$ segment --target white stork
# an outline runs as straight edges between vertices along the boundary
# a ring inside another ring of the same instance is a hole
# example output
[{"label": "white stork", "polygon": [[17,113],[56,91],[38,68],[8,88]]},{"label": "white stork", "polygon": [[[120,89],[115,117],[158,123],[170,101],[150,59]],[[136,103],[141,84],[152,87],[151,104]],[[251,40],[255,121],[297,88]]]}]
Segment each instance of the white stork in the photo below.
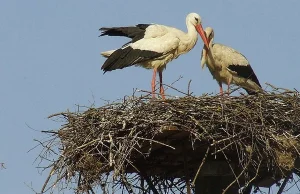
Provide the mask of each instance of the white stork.
[{"label": "white stork", "polygon": [[102,32],[100,36],[108,35],[109,36],[123,36],[133,39],[118,49],[100,53],[104,56],[108,58],[103,64],[101,69],[105,72],[123,68],[135,65],[141,66],[147,69],[153,69],[153,75],[151,84],[152,88],[152,96],[155,97],[156,72],[158,71],[160,80],[160,93],[162,98],[165,99],[164,91],[162,83],[162,71],[166,68],[166,64],[180,55],[188,52],[194,47],[198,39],[197,32],[199,33],[205,45],[208,46],[208,42],[201,24],[201,17],[195,13],[191,13],[186,16],[187,33],[172,27],[156,24],[139,24],[135,26],[123,27],[99,28]]},{"label": "white stork", "polygon": [[255,74],[246,57],[234,49],[224,45],[215,43],[213,42],[214,38],[214,30],[210,27],[205,28],[205,33],[209,43],[209,48],[205,46],[203,48],[201,58],[201,65],[203,69],[206,64],[211,73],[213,77],[218,83],[220,87],[220,91],[221,95],[223,94],[222,83],[228,84],[228,96],[229,94],[229,87],[231,83],[233,83],[240,86],[246,90],[248,94],[255,94],[260,91],[262,91],[262,89],[258,79]]}]

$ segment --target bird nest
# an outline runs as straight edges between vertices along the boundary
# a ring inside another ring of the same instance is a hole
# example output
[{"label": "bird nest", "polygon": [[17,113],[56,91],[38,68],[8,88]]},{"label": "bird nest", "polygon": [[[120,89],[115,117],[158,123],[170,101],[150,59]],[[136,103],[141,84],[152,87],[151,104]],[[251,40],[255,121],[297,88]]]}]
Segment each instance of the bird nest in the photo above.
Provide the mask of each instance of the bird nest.
[{"label": "bird nest", "polygon": [[232,182],[226,189],[237,183],[240,187],[249,185],[262,186],[269,186],[286,177],[290,177],[293,172],[300,172],[295,166],[300,151],[300,100],[299,92],[275,89],[270,92],[254,96],[219,96],[205,95],[197,97],[191,96],[161,100],[153,100],[147,97],[126,97],[118,102],[110,103],[99,108],[87,108],[83,111],[58,113],[50,117],[62,118],[65,123],[59,130],[43,131],[49,135],[49,139],[41,143],[44,147],[42,159],[53,157],[48,154],[55,153],[59,156],[50,162],[51,171],[41,193],[46,191],[59,183],[69,184],[76,182],[75,188],[78,193],[89,192],[93,193],[95,188],[102,189],[103,193],[113,192],[117,189],[126,189],[130,194],[138,190],[167,193],[174,189],[186,193],[193,187],[197,177],[214,176],[232,176]]}]

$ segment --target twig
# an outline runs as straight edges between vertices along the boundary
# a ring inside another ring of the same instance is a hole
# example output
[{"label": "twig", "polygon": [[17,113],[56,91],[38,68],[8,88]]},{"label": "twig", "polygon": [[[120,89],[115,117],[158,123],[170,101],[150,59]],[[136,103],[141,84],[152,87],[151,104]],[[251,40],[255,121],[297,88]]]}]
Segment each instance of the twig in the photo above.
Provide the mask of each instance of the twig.
[{"label": "twig", "polygon": [[187,194],[191,194],[190,180],[189,175],[187,168],[188,167],[187,158],[187,151],[185,146],[183,143],[184,151],[184,170],[186,182],[187,192]]},{"label": "twig", "polygon": [[149,186],[149,187],[152,191],[154,194],[159,194],[157,190],[150,179],[149,178],[148,176],[143,176],[143,177],[146,181]]},{"label": "twig", "polygon": [[195,183],[198,176],[202,167],[204,164],[209,152],[210,148],[209,145],[208,147],[205,154],[199,167],[194,178],[192,182],[192,186],[195,186]]},{"label": "twig", "polygon": [[158,143],[159,144],[170,148],[174,150],[176,149],[174,147],[161,142],[151,139],[139,137],[135,137],[138,139],[146,140],[152,142]]},{"label": "twig", "polygon": [[0,169],[6,169],[5,164],[1,162],[0,165]]},{"label": "twig", "polygon": [[62,112],[58,113],[52,114],[47,117],[49,119],[53,117],[60,116],[66,116],[70,113],[68,112]]},{"label": "twig", "polygon": [[190,85],[192,80],[189,80],[188,85],[188,92],[187,93],[189,97],[191,95],[190,90]]},{"label": "twig", "polygon": [[50,179],[56,170],[57,166],[56,167],[57,162],[56,161],[53,165],[52,169],[51,169],[47,178],[41,190],[41,194],[42,193],[46,192],[44,191]]},{"label": "twig", "polygon": [[277,193],[277,194],[281,194],[283,191],[285,187],[293,172],[292,171],[289,173],[288,174],[284,179],[284,180],[279,189]]},{"label": "twig", "polygon": [[167,86],[167,87],[172,89],[178,92],[187,96],[191,96],[189,94],[179,90],[176,88],[170,85],[164,84],[163,85]]},{"label": "twig", "polygon": [[248,167],[250,163],[251,160],[249,160],[247,164],[240,174],[236,177],[234,181],[233,181],[226,187],[222,193],[223,194],[225,194],[230,187],[236,182],[238,182],[238,180],[243,174]]}]

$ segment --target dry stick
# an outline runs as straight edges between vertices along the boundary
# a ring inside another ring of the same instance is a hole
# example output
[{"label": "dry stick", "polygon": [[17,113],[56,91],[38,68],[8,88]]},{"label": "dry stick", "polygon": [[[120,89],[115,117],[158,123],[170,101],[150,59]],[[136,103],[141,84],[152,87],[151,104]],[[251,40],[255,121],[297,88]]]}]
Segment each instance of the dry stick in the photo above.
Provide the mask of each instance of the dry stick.
[{"label": "dry stick", "polygon": [[5,165],[4,167],[5,163],[0,163],[0,169],[6,169],[6,168]]},{"label": "dry stick", "polygon": [[211,155],[215,155],[220,152],[225,150],[230,146],[235,143],[237,142],[234,141],[228,144],[222,148],[217,150],[214,151],[216,152],[211,153]]},{"label": "dry stick", "polygon": [[276,87],[273,85],[269,83],[264,83],[267,85],[276,90],[283,90],[287,92],[292,92],[294,91],[284,88]]},{"label": "dry stick", "polygon": [[239,86],[239,87],[232,89],[231,90],[229,94],[229,95],[242,88],[242,87]]},{"label": "dry stick", "polygon": [[195,183],[198,176],[203,165],[204,164],[210,149],[210,147],[208,147],[206,152],[199,167],[195,176],[192,183],[192,186],[195,186]]},{"label": "dry stick", "polygon": [[[141,92],[148,93],[148,97],[149,96],[153,93],[151,91],[143,90],[138,90]],[[160,93],[155,92],[152,94],[160,95]],[[171,97],[173,96],[169,95],[165,94],[165,96]],[[164,85],[164,84],[163,83],[163,85]],[[152,98],[152,97],[151,96],[151,98]]]},{"label": "dry stick", "polygon": [[183,78],[183,76],[179,76],[179,78],[171,83],[171,85],[173,85],[181,79]]},{"label": "dry stick", "polygon": [[125,176],[124,177],[124,173],[122,173],[121,177],[122,175],[122,182],[123,182],[128,193],[134,193],[133,190],[133,189],[129,183],[128,182]]},{"label": "dry stick", "polygon": [[285,178],[277,193],[277,194],[281,194],[283,191],[287,183],[290,178],[290,176],[291,176],[293,172],[291,170],[290,174],[289,172],[286,178]]},{"label": "dry stick", "polygon": [[[233,174],[236,179],[226,188],[222,194],[226,192],[226,189],[227,191],[229,187],[230,187],[236,180],[239,186],[240,186],[238,179],[234,171],[234,170],[231,165],[230,166],[229,160],[227,156],[223,150],[222,152],[231,170]],[[245,168],[248,166],[246,166],[242,172],[247,169]]]},{"label": "dry stick", "polygon": [[96,139],[95,139],[91,141],[76,148],[76,149],[80,149],[84,147],[88,146],[102,139],[98,138]]},{"label": "dry stick", "polygon": [[296,169],[296,167],[293,172],[294,173],[299,177],[299,181],[300,179],[300,169]]},{"label": "dry stick", "polygon": [[297,181],[295,181],[294,177],[293,180],[294,184],[289,188],[285,191],[291,190],[290,189],[294,186],[296,186],[299,192],[300,190],[300,189],[297,183],[300,181],[299,176]]},{"label": "dry stick", "polygon": [[240,174],[239,174],[233,182],[230,182],[232,183],[228,185],[222,193],[223,194],[225,194],[228,189],[236,182],[238,182],[238,178],[243,174],[249,165],[251,160],[249,160],[247,164]]},{"label": "dry stick", "polygon": [[49,119],[53,117],[59,116],[63,115],[61,116],[66,116],[70,113],[68,112],[62,112],[58,113],[52,114],[47,117]]},{"label": "dry stick", "polygon": [[[96,194],[93,189],[92,189],[90,185],[87,187],[89,187],[89,191],[93,194]],[[88,191],[88,193],[89,193],[89,192]]]},{"label": "dry stick", "polygon": [[258,167],[257,167],[255,176],[251,179],[249,180],[245,186],[246,187],[254,181],[257,177],[259,172],[260,166],[262,162],[263,161],[260,161]]},{"label": "dry stick", "polygon": [[225,141],[229,140],[236,137],[237,135],[236,134],[230,137],[219,140],[217,141],[215,141],[209,146],[213,146],[222,142]]},{"label": "dry stick", "polygon": [[79,172],[79,176],[77,186],[77,188],[79,188],[81,184],[81,177],[82,179],[81,175],[82,177],[81,172]]},{"label": "dry stick", "polygon": [[186,180],[187,194],[191,194],[190,180],[189,177],[187,169],[187,162],[186,155],[187,153],[185,145],[183,143],[184,149],[184,169],[186,177],[185,176]]},{"label": "dry stick", "polygon": [[[47,192],[49,189],[52,189],[50,188],[57,184],[60,180],[64,178],[64,176],[60,176],[62,177],[58,177],[54,183],[50,186],[49,187],[46,191],[45,189],[46,185],[47,185],[45,181],[45,183],[42,189],[42,192],[41,193]],[[48,183],[49,180],[52,175],[51,175],[48,180],[48,177],[46,181],[47,181]]]},{"label": "dry stick", "polygon": [[109,166],[112,167],[114,162],[113,163],[114,154],[112,153],[112,149],[114,145],[114,143],[110,132],[109,135],[109,141],[110,145],[109,150]]},{"label": "dry stick", "polygon": [[170,85],[164,84],[162,84],[178,92],[187,96],[191,96],[189,94],[181,91]]},{"label": "dry stick", "polygon": [[146,140],[150,142],[154,142],[162,145],[170,148],[174,150],[176,149],[174,147],[163,143],[152,139],[145,138],[139,137],[135,137],[138,139]]},{"label": "dry stick", "polygon": [[150,177],[144,176],[146,174],[143,173],[143,177],[146,181],[149,186],[149,187],[152,191],[154,194],[159,194],[159,193],[155,187],[152,182],[149,178]]},{"label": "dry stick", "polygon": [[140,186],[141,184],[142,193],[145,194],[146,194],[145,186],[144,181],[144,179],[141,175]]},{"label": "dry stick", "polygon": [[50,179],[54,173],[56,169],[56,164],[59,162],[56,162],[60,160],[59,159],[54,163],[53,167],[50,172],[41,190],[41,193],[44,193],[44,191]]},{"label": "dry stick", "polygon": [[188,85],[188,92],[187,93],[189,97],[191,95],[190,90],[190,85],[192,80],[189,80]]},{"label": "dry stick", "polygon": [[[140,92],[138,91],[142,92],[149,93],[145,95],[140,97],[140,98],[144,98],[148,97],[153,98],[149,96],[153,95],[152,94],[152,90],[151,92],[149,91],[136,89],[137,92]],[[155,88],[156,88],[154,92],[154,94],[159,95],[161,94],[155,91],[159,90],[158,89],[158,86],[157,88],[158,84],[159,83],[155,84]]]},{"label": "dry stick", "polygon": [[[152,94],[152,90],[150,93],[150,91],[142,90],[136,90],[138,91],[148,93],[145,97],[149,96]],[[179,78],[171,83],[170,85],[172,85],[179,81],[179,80],[183,78],[182,76],[179,76]],[[159,95],[161,94],[157,92],[155,92],[159,89],[156,89],[154,93],[154,94]],[[158,86],[158,82],[155,86],[155,88],[158,88],[156,86]],[[165,96],[173,97],[170,95],[166,95],[165,93]],[[164,85],[170,87],[169,85],[163,84]],[[167,88],[166,88],[165,91],[169,89]]]}]

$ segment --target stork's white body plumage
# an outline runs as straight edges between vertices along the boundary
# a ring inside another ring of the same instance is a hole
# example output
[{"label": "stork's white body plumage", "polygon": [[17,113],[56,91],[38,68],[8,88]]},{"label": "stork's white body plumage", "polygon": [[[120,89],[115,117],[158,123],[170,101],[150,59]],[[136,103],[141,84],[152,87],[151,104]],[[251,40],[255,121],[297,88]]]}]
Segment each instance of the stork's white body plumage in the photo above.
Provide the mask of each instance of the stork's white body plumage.
[{"label": "stork's white body plumage", "polygon": [[243,88],[250,94],[254,94],[258,92],[258,91],[262,91],[261,86],[253,70],[245,56],[240,53],[234,49],[230,47],[221,44],[213,43],[214,32],[212,28],[208,27],[205,30],[209,43],[209,50],[205,46],[202,51],[201,62],[202,69],[206,64],[212,75],[214,79],[216,79],[220,87],[220,93],[223,94],[222,83],[228,84],[228,94],[229,92],[229,84],[233,83]]},{"label": "stork's white body plumage", "polygon": [[129,66],[136,65],[149,69],[153,69],[152,88],[152,93],[154,97],[156,72],[159,71],[160,83],[160,93],[164,99],[164,91],[162,85],[162,72],[165,68],[167,63],[181,55],[191,50],[195,45],[198,39],[197,32],[198,32],[206,45],[208,46],[208,43],[201,25],[201,19],[199,15],[195,13],[191,13],[186,17],[186,22],[188,31],[187,33],[172,27],[155,24],[141,24],[130,27],[123,27],[103,28],[99,29],[103,31],[101,35],[120,36],[125,36],[133,39],[132,40],[119,49],[107,51],[101,53],[103,56],[108,58],[103,65],[102,68],[105,72],[117,69],[121,69]]}]

